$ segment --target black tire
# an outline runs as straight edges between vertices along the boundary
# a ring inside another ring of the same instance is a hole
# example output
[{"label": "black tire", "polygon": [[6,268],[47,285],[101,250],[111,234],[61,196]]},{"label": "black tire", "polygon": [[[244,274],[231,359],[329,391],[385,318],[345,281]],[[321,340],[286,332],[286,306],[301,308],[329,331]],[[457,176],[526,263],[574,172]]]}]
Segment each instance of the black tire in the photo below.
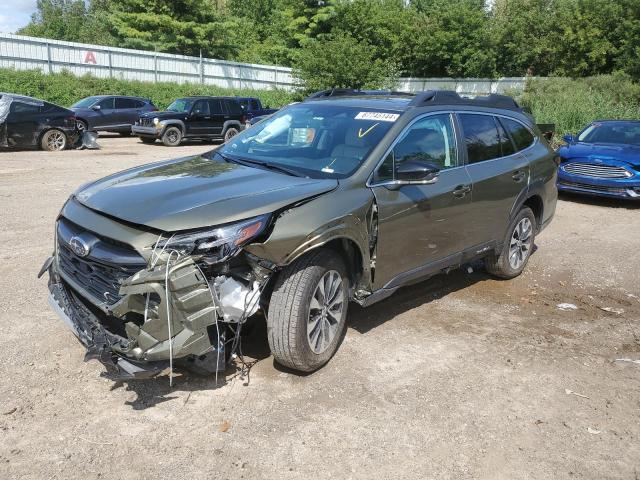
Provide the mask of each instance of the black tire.
[{"label": "black tire", "polygon": [[154,144],[156,140],[155,138],[139,137],[142,142],[142,143],[147,144]]},{"label": "black tire", "polygon": [[[535,236],[537,228],[536,219],[531,209],[527,207],[523,207],[514,218],[509,225],[503,244],[503,248],[499,255],[493,254],[485,259],[485,267],[488,272],[497,277],[505,279],[511,279],[521,274],[527,264],[535,244]],[[528,247],[525,252],[524,247],[515,243],[514,251],[511,250],[513,241],[518,235],[517,228],[523,221],[526,226],[527,219],[530,226],[530,235],[527,240]],[[510,255],[518,250],[522,251],[522,260],[515,266],[510,260]]]},{"label": "black tire", "polygon": [[[318,369],[328,362],[337,350],[344,336],[349,298],[349,282],[345,265],[338,255],[328,250],[321,249],[312,252],[293,262],[282,271],[276,283],[270,300],[267,324],[267,335],[271,351],[278,363],[286,367],[303,372],[311,372]],[[335,296],[342,295],[342,305],[340,314],[333,325],[324,330],[326,323],[320,324],[326,317],[324,308],[321,313],[316,313],[316,328],[320,328],[319,340],[325,331],[330,332],[327,336],[334,335],[327,343],[326,349],[318,353],[312,350],[310,337],[316,329],[308,333],[308,325],[312,325],[311,312],[312,300],[321,280],[325,279],[327,275],[334,276],[338,273],[342,283],[336,287]]]},{"label": "black tire", "polygon": [[224,137],[224,142],[226,142],[239,133],[239,131],[237,128],[233,127],[229,127],[225,132]]},{"label": "black tire", "polygon": [[162,141],[165,146],[175,147],[181,144],[182,138],[182,133],[181,128],[174,126],[167,127],[162,136]]},{"label": "black tire", "polygon": [[61,151],[67,148],[68,140],[65,133],[60,130],[56,129],[50,129],[43,134],[40,143],[42,149],[48,151]]}]

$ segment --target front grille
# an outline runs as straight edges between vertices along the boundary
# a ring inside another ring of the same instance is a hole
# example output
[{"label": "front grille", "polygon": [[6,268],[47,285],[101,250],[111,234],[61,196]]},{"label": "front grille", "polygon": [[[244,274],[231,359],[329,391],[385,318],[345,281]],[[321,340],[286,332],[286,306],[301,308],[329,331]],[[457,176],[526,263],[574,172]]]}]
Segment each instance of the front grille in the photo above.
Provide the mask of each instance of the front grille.
[{"label": "front grille", "polygon": [[[78,256],[70,247],[68,243],[69,239],[76,235],[93,235],[89,232],[84,232],[76,225],[62,219],[58,223],[58,266],[63,277],[67,277],[92,296],[107,305],[112,305],[120,300],[119,290],[122,281],[146,267],[145,260],[130,247],[127,249],[99,238],[87,257]],[[126,263],[120,264],[104,260],[117,258],[125,259]],[[93,249],[96,256],[92,257]]]},{"label": "front grille", "polygon": [[570,188],[575,188],[597,192],[598,192],[627,195],[627,188],[611,187],[597,185],[593,185],[571,182],[561,181],[558,185],[563,186]]},{"label": "front grille", "polygon": [[573,162],[574,163],[568,163],[562,166],[563,170],[568,173],[587,177],[604,178],[630,178],[633,174],[624,168],[616,166],[602,165]]},{"label": "front grille", "polygon": [[154,125],[153,123],[153,119],[151,118],[140,118],[138,122],[139,125],[142,126],[150,127]]}]

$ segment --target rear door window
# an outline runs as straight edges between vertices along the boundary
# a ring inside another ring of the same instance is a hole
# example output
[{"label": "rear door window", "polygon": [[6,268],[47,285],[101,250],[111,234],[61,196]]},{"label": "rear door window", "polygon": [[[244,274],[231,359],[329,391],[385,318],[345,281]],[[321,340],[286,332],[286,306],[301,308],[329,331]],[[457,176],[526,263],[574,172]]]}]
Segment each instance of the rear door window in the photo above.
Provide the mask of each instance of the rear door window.
[{"label": "rear door window", "polygon": [[222,104],[220,100],[218,99],[212,99],[208,101],[208,102],[210,106],[210,110],[211,114],[215,115],[216,114],[222,114],[224,113]]},{"label": "rear door window", "polygon": [[528,147],[533,144],[535,138],[527,128],[522,124],[514,120],[509,119],[505,118],[501,118],[500,120],[511,135],[516,145],[518,151],[522,150]]},{"label": "rear door window", "polygon": [[464,142],[466,147],[468,160],[470,164],[498,158],[502,156],[501,141],[495,121],[492,115],[470,114],[459,114],[459,118],[462,126]]},{"label": "rear door window", "polygon": [[134,99],[124,98],[116,98],[115,101],[115,105],[116,109],[129,109],[136,108],[136,102]]}]

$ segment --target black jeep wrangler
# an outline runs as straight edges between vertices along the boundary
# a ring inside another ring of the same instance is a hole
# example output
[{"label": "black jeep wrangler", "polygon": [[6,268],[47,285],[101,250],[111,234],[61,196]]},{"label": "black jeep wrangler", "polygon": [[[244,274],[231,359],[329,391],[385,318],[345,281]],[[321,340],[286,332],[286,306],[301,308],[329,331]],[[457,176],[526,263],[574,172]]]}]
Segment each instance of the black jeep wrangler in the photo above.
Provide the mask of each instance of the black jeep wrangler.
[{"label": "black jeep wrangler", "polygon": [[154,143],[156,139],[161,139],[165,146],[178,146],[184,138],[193,139],[220,140],[226,141],[238,133],[244,128],[246,117],[240,104],[236,98],[230,97],[200,97],[186,97],[175,100],[165,111],[143,113],[132,127],[132,132],[136,135],[145,143]]}]

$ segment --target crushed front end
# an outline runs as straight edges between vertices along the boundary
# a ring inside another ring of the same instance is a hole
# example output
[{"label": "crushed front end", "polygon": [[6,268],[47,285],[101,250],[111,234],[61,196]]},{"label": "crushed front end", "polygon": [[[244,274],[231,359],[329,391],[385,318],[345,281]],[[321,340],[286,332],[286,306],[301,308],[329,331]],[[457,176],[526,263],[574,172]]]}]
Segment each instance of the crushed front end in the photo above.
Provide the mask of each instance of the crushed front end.
[{"label": "crushed front end", "polygon": [[158,232],[119,222],[83,206],[71,198],[65,206],[57,222],[54,255],[44,264],[42,273],[49,271],[50,304],[87,349],[86,359],[97,359],[103,363],[110,377],[116,379],[151,378],[176,363],[203,373],[215,373],[225,369],[226,363],[238,345],[242,324],[259,309],[261,294],[273,272],[272,265],[245,252],[243,245],[264,232],[268,224],[268,215],[225,226],[177,234]]}]

